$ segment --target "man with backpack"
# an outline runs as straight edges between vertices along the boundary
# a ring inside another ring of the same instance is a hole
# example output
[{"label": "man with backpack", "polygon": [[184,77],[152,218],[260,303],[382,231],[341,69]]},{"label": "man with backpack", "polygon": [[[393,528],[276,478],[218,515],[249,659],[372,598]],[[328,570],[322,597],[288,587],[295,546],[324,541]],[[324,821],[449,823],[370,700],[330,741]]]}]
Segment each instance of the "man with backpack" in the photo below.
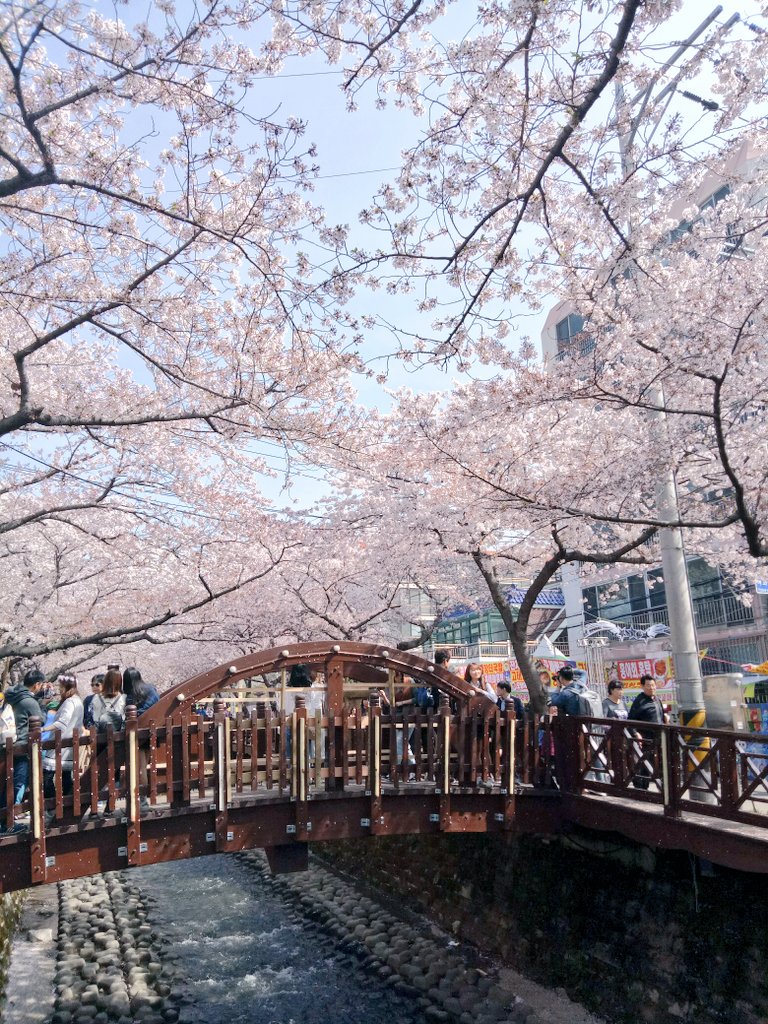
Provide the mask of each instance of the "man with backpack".
[{"label": "man with backpack", "polygon": [[598,694],[590,690],[584,682],[575,678],[573,668],[568,665],[564,665],[557,674],[560,688],[550,699],[550,705],[556,707],[559,715],[603,718],[602,705]]},{"label": "man with backpack", "polygon": [[[588,717],[603,718],[602,704],[597,693],[590,690],[584,682],[575,678],[573,668],[565,664],[557,673],[560,688],[550,699],[550,705],[556,708],[558,716]],[[599,736],[593,735],[594,729],[589,732],[589,746],[595,751],[600,742]],[[562,759],[556,745],[556,761],[561,779],[563,770]],[[599,772],[603,768],[599,754],[594,753],[592,759]],[[588,780],[597,781],[596,771],[590,771],[584,776]]]}]

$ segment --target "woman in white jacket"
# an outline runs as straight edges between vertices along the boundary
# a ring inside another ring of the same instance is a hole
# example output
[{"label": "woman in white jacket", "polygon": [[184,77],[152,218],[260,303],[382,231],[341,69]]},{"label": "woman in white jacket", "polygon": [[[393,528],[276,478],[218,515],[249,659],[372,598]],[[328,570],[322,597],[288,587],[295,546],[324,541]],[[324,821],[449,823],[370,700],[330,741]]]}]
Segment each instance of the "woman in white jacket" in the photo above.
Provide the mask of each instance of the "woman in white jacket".
[{"label": "woman in white jacket", "polygon": [[[71,738],[75,729],[83,729],[83,702],[77,691],[77,681],[75,675],[60,675],[57,681],[60,692],[61,701],[54,719],[49,729],[51,739],[55,739],[57,730],[63,740]],[[55,797],[56,752],[54,748],[43,751],[44,791],[46,797]],[[73,752],[71,746],[61,748],[62,794],[69,795],[73,790]]]}]

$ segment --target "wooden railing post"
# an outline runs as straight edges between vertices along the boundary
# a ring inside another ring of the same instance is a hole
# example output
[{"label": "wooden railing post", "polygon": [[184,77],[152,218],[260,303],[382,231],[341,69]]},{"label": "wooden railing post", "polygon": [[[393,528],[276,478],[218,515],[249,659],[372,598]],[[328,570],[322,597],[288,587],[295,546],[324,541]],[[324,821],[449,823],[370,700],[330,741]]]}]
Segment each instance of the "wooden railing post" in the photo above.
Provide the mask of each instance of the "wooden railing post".
[{"label": "wooden railing post", "polygon": [[214,753],[215,801],[215,826],[217,850],[226,850],[228,839],[228,810],[231,799],[229,727],[229,722],[226,714],[227,706],[225,701],[216,698],[214,702]]},{"label": "wooden railing post", "polygon": [[672,780],[670,748],[670,735],[668,726],[662,726],[659,736],[659,748],[661,772],[662,796],[665,815],[671,816],[672,812]]},{"label": "wooden railing post", "polygon": [[90,816],[94,817],[98,814],[99,790],[99,772],[98,768],[97,729],[95,725],[91,725],[89,731],[89,742],[90,758],[88,768],[89,777],[88,790],[90,797],[89,810]]},{"label": "wooden railing post", "polygon": [[581,724],[577,716],[562,716],[558,715],[551,724],[553,729],[557,780],[561,792],[577,793],[579,789],[577,783],[581,758],[580,744]]},{"label": "wooden railing post", "polygon": [[272,787],[271,771],[272,739],[271,730],[268,726],[267,716],[269,706],[267,701],[259,700],[256,704],[256,712],[251,714],[251,791],[257,790],[259,780],[259,765],[263,759],[264,765],[264,782],[268,789]]},{"label": "wooden railing post", "polygon": [[439,720],[439,780],[437,791],[440,795],[439,808],[441,830],[445,831],[450,829],[451,823],[451,767],[450,762],[451,746],[450,742],[451,724],[451,712],[449,699],[447,694],[441,692],[440,697]]},{"label": "wooden railing post", "polygon": [[502,701],[501,712],[504,716],[502,738],[502,749],[501,790],[505,797],[504,802],[504,829],[508,830],[513,827],[515,800],[515,784],[516,732],[517,722],[514,709],[514,703],[510,700]]},{"label": "wooden railing post", "polygon": [[140,852],[141,846],[140,797],[140,768],[138,742],[137,708],[133,705],[127,705],[125,711],[125,739],[127,770],[126,799],[127,834],[127,856],[129,866],[138,866],[141,862]]},{"label": "wooden railing post", "polygon": [[[343,659],[331,658],[325,664],[326,690],[326,704],[329,723],[329,761],[328,765],[329,779],[328,789],[344,790],[346,784],[347,767],[346,720],[344,702],[344,666]],[[339,726],[335,725],[339,718]]]},{"label": "wooden railing post", "polygon": [[726,818],[733,818],[738,804],[738,777],[736,743],[734,735],[718,739],[719,764],[721,785],[721,810]]},{"label": "wooden railing post", "polygon": [[295,708],[292,717],[292,758],[293,762],[291,783],[293,799],[296,803],[296,837],[306,839],[311,827],[308,821],[308,810],[307,806],[308,792],[308,754],[307,731],[307,712],[305,695],[296,695]]},{"label": "wooden railing post", "polygon": [[31,879],[33,884],[40,884],[46,882],[46,859],[45,811],[43,787],[44,781],[42,763],[42,721],[38,716],[29,717],[28,751],[29,765],[29,797],[31,841],[30,850]]},{"label": "wooden railing post", "polygon": [[370,797],[370,808],[369,813],[371,834],[376,834],[381,831],[382,819],[381,765],[382,753],[382,741],[381,700],[379,689],[372,689],[369,693],[368,767],[368,790]]},{"label": "wooden railing post", "polygon": [[668,768],[669,792],[668,804],[665,801],[665,815],[672,817],[679,817],[681,813],[680,803],[681,751],[679,740],[680,730],[678,726],[667,726],[665,730],[667,741],[666,755]]},{"label": "wooden railing post", "polygon": [[5,820],[4,824],[8,831],[13,827],[15,818],[15,791],[16,783],[14,765],[14,740],[10,736],[6,737],[4,746],[5,752],[5,798],[6,802],[3,814]]},{"label": "wooden railing post", "polygon": [[617,791],[626,787],[626,740],[624,720],[613,719],[608,728],[608,741],[610,748],[610,765],[613,776],[613,786]]}]

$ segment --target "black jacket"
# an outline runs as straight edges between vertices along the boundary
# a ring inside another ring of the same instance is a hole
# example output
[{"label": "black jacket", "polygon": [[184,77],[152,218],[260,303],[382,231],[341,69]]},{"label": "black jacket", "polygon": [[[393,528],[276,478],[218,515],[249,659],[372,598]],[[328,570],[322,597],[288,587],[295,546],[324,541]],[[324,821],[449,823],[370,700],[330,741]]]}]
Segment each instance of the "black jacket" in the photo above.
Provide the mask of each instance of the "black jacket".
[{"label": "black jacket", "polygon": [[5,692],[5,698],[12,708],[16,724],[17,735],[16,743],[27,743],[29,734],[29,718],[38,716],[44,724],[46,717],[34,695],[22,684],[19,684],[8,688]]},{"label": "black jacket", "polygon": [[[662,705],[658,698],[652,698],[641,692],[633,701],[627,718],[643,722],[663,724],[664,716]],[[657,734],[653,731],[647,730],[639,730],[644,738],[652,739]]]},{"label": "black jacket", "polygon": [[[503,699],[508,708],[510,701],[513,707],[516,719],[521,720],[524,718],[525,712],[523,702],[516,696],[509,696]],[[501,708],[502,704],[502,698],[497,698],[497,707]]]}]

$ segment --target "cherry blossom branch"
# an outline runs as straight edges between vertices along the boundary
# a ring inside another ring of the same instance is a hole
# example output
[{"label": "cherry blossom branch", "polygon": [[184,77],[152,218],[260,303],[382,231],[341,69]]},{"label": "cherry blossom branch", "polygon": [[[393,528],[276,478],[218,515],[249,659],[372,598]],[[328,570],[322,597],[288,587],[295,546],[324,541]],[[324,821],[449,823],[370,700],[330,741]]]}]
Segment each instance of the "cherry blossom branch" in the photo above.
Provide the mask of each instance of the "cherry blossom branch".
[{"label": "cherry blossom branch", "polygon": [[134,625],[127,625],[96,631],[86,635],[65,637],[36,644],[24,643],[10,643],[0,644],[0,658],[13,656],[27,658],[34,658],[60,651],[70,650],[84,646],[94,646],[107,647],[124,643],[128,637],[133,642],[137,640],[153,641],[150,631],[178,619],[191,612],[196,611],[249,585],[263,578],[275,569],[277,563],[273,563],[262,572],[256,573],[227,587],[216,589],[211,588],[201,579],[206,590],[205,596],[189,603],[176,610],[171,610]]},{"label": "cherry blossom branch", "polygon": [[373,45],[368,47],[368,51],[364,59],[358,66],[353,73],[344,83],[344,89],[349,90],[368,62],[375,56],[377,52],[394,38],[403,28],[406,24],[419,10],[422,0],[414,0],[410,8],[399,19],[395,21],[390,30],[379,40]]}]

